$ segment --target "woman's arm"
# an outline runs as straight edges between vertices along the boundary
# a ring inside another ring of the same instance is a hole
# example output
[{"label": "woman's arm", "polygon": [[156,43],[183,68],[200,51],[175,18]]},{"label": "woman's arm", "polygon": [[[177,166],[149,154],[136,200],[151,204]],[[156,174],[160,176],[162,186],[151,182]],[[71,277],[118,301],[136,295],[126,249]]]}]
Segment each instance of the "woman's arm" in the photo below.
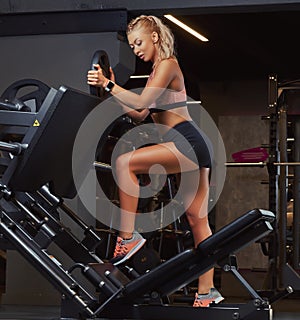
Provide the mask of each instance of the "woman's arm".
[{"label": "woman's arm", "polygon": [[[172,59],[167,59],[160,62],[156,67],[154,76],[151,81],[150,85],[144,88],[141,94],[137,94],[123,88],[117,84],[114,85],[110,92],[117,99],[122,103],[129,107],[133,109],[141,110],[146,108],[156,101],[157,99],[176,77],[178,68],[175,68],[175,62],[177,66],[177,62]],[[102,70],[99,65],[94,65],[98,70],[90,70],[88,73],[88,84],[90,85],[106,87],[109,80],[103,76]]]},{"label": "woman's arm", "polygon": [[128,107],[119,101],[119,102],[123,109],[126,114],[134,120],[138,122],[145,120],[145,119],[149,114],[150,113],[148,109],[147,108],[140,110],[135,110],[131,108]]}]

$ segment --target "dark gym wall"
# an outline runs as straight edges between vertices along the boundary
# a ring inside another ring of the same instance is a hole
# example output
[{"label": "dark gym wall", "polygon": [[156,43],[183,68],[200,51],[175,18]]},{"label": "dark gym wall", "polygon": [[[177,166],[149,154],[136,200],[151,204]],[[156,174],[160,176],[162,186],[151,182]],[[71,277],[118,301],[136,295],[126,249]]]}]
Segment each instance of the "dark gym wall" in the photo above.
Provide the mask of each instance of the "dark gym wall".
[{"label": "dark gym wall", "polygon": [[120,77],[119,81],[124,83],[124,78],[119,70],[133,73],[135,65],[135,59],[127,44],[119,40],[117,32],[106,32],[102,33],[66,34],[33,35],[8,37],[0,37],[1,56],[0,63],[1,74],[6,76],[0,76],[0,91],[1,93],[12,83],[18,80],[26,78],[32,78],[40,80],[52,87],[56,88],[63,84],[84,91],[88,92],[89,89],[86,83],[86,75],[87,71],[90,67],[90,63],[93,55],[96,50],[105,50],[109,55],[111,66],[118,71],[115,73]]},{"label": "dark gym wall", "polygon": [[221,81],[203,81],[199,83],[200,99],[205,108],[217,123],[220,116],[231,116],[235,115],[240,116],[253,116],[257,115],[260,116],[269,114],[268,105],[268,76],[264,79],[232,81],[233,80]]}]

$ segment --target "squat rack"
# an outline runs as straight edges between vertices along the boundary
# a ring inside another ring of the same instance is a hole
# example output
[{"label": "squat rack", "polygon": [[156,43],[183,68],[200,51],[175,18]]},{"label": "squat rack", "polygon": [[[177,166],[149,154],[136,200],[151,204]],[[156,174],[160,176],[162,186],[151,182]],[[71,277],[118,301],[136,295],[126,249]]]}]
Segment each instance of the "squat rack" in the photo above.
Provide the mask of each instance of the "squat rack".
[{"label": "squat rack", "polygon": [[[270,75],[268,79],[268,115],[261,118],[269,121],[269,139],[268,152],[269,154],[267,162],[227,162],[226,167],[267,167],[269,176],[269,210],[276,213],[276,218],[274,232],[269,238],[269,248],[267,253],[269,257],[271,280],[271,289],[274,290],[280,289],[292,283],[295,290],[300,290],[300,278],[296,270],[299,270],[300,264],[300,113],[295,112],[290,120],[289,108],[292,108],[295,98],[294,94],[299,94],[300,86],[300,80],[291,81],[279,84],[276,75]],[[287,211],[289,179],[293,179],[293,223],[292,228],[293,250],[292,261],[288,262],[287,251]],[[288,135],[289,123],[293,124],[294,137],[289,139]],[[293,141],[292,155],[288,155],[288,142]],[[293,173],[289,175],[289,168],[293,168]]]}]

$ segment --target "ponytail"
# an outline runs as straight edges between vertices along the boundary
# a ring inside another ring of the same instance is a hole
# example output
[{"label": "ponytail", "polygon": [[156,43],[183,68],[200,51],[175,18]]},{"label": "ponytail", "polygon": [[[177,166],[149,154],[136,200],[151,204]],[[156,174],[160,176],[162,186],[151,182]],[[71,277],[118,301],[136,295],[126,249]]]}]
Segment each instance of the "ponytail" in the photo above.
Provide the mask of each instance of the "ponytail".
[{"label": "ponytail", "polygon": [[147,29],[151,33],[156,31],[159,37],[158,44],[158,49],[159,61],[170,58],[175,58],[174,41],[174,37],[172,32],[169,27],[162,22],[162,20],[154,16],[142,15],[130,21],[127,28],[127,35],[133,31],[141,27]]}]

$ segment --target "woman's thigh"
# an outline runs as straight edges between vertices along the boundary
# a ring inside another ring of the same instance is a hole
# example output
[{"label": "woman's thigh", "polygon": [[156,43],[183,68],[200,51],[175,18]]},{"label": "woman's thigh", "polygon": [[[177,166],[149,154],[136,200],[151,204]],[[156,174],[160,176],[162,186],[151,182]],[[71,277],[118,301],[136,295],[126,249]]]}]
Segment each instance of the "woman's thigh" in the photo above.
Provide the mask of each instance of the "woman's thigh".
[{"label": "woman's thigh", "polygon": [[183,172],[192,171],[199,169],[197,165],[178,150],[173,142],[168,142],[160,144],[148,146],[135,150],[120,156],[119,161],[127,162],[130,171],[132,171],[136,174],[146,174],[150,171],[154,174],[170,174]]}]

